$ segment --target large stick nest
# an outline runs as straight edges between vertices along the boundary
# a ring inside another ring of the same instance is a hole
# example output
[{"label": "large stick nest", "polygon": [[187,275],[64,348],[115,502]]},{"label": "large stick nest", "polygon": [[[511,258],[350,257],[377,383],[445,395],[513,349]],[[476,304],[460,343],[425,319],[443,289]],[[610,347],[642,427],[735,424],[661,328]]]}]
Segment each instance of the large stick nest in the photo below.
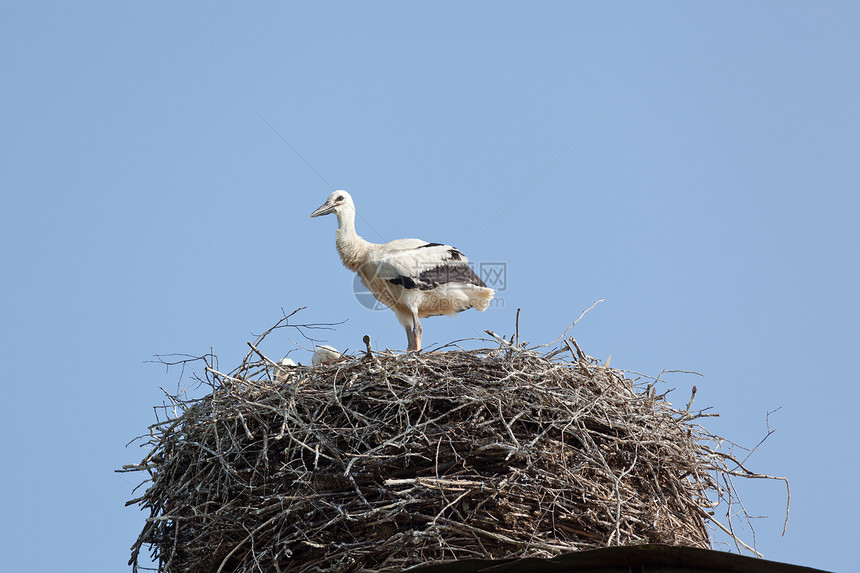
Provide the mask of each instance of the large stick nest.
[{"label": "large stick nest", "polygon": [[151,514],[131,551],[136,571],[142,546],[149,545],[160,572],[238,572],[395,570],[419,564],[465,558],[547,557],[581,549],[654,542],[710,548],[708,521],[728,530],[713,520],[711,508],[735,497],[731,476],[766,477],[747,471],[731,454],[719,452],[720,440],[693,422],[705,412],[674,409],[649,383],[633,381],[575,350],[568,340],[557,350],[533,349],[506,343],[490,349],[435,351],[410,356],[368,353],[313,367],[282,367],[264,357],[255,346],[238,369],[224,375],[207,359],[205,380],[212,392],[198,400],[171,396],[173,414],[150,427],[145,460],[124,470],[150,472],[149,489],[135,501]]}]

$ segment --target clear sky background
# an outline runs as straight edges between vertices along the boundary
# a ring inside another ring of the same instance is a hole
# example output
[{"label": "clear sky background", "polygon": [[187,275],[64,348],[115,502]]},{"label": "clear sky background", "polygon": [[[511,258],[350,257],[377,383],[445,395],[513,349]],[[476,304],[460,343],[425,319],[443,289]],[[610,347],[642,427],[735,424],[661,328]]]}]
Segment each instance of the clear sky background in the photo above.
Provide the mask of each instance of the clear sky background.
[{"label": "clear sky background", "polygon": [[[185,384],[178,372],[147,362],[157,353],[205,353],[211,346],[227,370],[241,360],[248,340],[299,306],[303,322],[346,322],[323,335],[329,345],[356,350],[367,333],[378,347],[404,348],[406,337],[390,311],[368,311],[352,295],[352,275],[340,265],[334,246],[335,219],[307,217],[332,190],[262,119],[268,121],[330,185],[350,191],[358,204],[358,232],[373,242],[412,237],[457,245],[475,262],[504,262],[508,279],[496,309],[424,320],[424,346],[493,331],[511,334],[519,307],[521,336],[534,343],[551,342],[596,299],[605,299],[570,332],[586,352],[617,367],[655,376],[665,369],[696,370],[705,376],[668,376],[672,402],[686,404],[692,384],[698,385],[697,405],[721,413],[706,428],[750,448],[767,433],[766,415],[774,432],[748,462],[751,469],[791,479],[791,514],[786,535],[781,537],[786,492],[781,483],[738,484],[755,522],[757,548],[770,559],[840,571],[856,570],[858,496],[857,390],[860,119],[860,7],[851,2],[436,2],[432,3],[0,2],[0,165],[2,256],[3,469],[0,473],[4,565],[10,571],[122,571],[146,515],[123,505],[142,477],[112,471],[145,455],[127,441],[147,431],[162,392]],[[283,331],[264,350],[279,358],[305,340]],[[307,350],[290,354],[307,364]]]}]

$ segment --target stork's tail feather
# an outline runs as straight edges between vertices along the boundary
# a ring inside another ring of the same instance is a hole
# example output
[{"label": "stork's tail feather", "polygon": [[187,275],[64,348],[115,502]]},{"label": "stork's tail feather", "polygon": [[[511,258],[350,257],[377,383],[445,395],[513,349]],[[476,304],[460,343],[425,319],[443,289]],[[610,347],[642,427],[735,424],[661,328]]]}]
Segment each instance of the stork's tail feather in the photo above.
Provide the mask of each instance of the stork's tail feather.
[{"label": "stork's tail feather", "polygon": [[472,306],[480,311],[485,311],[489,306],[494,297],[494,289],[486,287],[479,287],[475,289],[473,296],[476,302]]}]

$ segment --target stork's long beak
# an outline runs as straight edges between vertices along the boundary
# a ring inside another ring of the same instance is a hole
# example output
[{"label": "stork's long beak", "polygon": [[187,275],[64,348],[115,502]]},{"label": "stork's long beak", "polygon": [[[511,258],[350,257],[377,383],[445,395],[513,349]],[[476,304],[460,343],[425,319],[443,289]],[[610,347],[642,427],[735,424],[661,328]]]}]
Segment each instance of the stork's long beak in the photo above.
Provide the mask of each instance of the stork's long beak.
[{"label": "stork's long beak", "polygon": [[335,212],[335,206],[326,202],[310,214],[311,219],[312,218],[333,213]]}]

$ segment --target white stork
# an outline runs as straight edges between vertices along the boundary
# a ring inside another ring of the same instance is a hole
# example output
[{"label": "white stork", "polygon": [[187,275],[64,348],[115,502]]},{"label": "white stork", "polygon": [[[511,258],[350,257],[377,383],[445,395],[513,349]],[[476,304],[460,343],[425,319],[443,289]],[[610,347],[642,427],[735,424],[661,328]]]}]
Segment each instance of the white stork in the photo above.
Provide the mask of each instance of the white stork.
[{"label": "white stork", "polygon": [[336,349],[328,345],[321,345],[316,347],[312,357],[312,365],[316,366],[321,364],[341,358],[342,354]]},{"label": "white stork", "polygon": [[494,295],[494,290],[487,287],[468,265],[468,260],[461,252],[452,246],[415,239],[398,239],[385,244],[371,243],[358,236],[355,229],[355,208],[352,198],[346,191],[338,190],[329,195],[325,203],[312,213],[311,218],[333,213],[337,215],[336,245],[343,264],[356,273],[375,298],[393,310],[399,322],[406,330],[409,351],[421,350],[422,328],[419,318],[440,315],[451,315],[473,307],[485,311]]},{"label": "white stork", "polygon": [[275,382],[281,383],[285,382],[289,375],[288,370],[297,366],[297,365],[292,359],[285,357],[280,361],[279,361],[275,369],[274,378]]}]

